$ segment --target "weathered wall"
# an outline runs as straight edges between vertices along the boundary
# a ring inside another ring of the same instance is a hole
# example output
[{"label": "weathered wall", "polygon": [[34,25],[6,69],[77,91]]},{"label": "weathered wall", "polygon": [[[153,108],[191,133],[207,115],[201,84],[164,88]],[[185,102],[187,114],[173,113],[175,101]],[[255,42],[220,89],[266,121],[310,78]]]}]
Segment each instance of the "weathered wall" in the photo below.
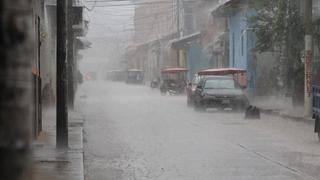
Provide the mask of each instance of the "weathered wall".
[{"label": "weathered wall", "polygon": [[171,34],[176,33],[177,30],[176,25],[176,5],[174,1],[170,0],[161,1],[155,0],[136,0],[135,3],[140,4],[135,7],[134,22],[135,35],[134,38],[134,43],[139,44],[143,43],[147,43],[157,39],[161,39],[161,38]]},{"label": "weathered wall", "polygon": [[[43,26],[42,35],[43,33],[43,38],[42,45],[45,50],[46,51],[42,51],[41,64],[42,90],[45,86],[50,85],[50,88],[55,98],[56,90],[56,8],[53,7],[55,6],[49,6],[45,0],[44,11],[45,21]],[[44,92],[47,93],[49,92]]]},{"label": "weathered wall", "polygon": [[0,53],[1,64],[0,93],[1,98],[0,119],[0,179],[21,180],[30,179],[28,175],[28,169],[30,168],[29,153],[29,148],[31,136],[31,118],[32,98],[31,64],[33,57],[34,50],[33,48],[34,38],[32,35],[32,8],[33,2],[30,0],[2,0],[0,3]]}]

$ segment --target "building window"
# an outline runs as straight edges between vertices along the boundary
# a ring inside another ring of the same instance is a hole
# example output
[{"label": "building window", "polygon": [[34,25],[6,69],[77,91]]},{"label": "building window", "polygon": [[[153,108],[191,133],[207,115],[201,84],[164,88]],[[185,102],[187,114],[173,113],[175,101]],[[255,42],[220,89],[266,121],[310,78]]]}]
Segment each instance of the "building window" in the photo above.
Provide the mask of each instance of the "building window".
[{"label": "building window", "polygon": [[244,53],[244,38],[242,33],[241,38],[241,54],[243,57]]},{"label": "building window", "polygon": [[235,36],[233,32],[232,35],[232,64],[234,68],[235,64],[235,43],[234,40],[235,42],[235,37],[233,36]]}]

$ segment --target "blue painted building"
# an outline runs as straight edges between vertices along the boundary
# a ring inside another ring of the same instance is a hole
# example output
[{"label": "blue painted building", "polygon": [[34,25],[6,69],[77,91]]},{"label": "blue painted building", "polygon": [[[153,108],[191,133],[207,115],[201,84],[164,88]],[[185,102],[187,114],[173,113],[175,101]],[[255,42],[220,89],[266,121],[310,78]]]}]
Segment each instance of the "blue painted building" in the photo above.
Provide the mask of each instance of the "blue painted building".
[{"label": "blue painted building", "polygon": [[176,49],[181,51],[183,55],[180,55],[180,57],[184,63],[180,63],[181,68],[182,67],[186,67],[189,71],[188,70],[188,75],[187,77],[189,81],[192,80],[193,76],[200,71],[205,69],[212,68],[214,65],[213,60],[211,56],[207,57],[203,52],[203,48],[200,41],[201,34],[199,31],[198,33],[192,34],[173,41],[172,44],[172,49]]},{"label": "blue painted building", "polygon": [[189,68],[188,77],[191,81],[194,75],[195,74],[202,70],[212,68],[214,67],[213,58],[212,56],[206,56],[203,52],[203,48],[200,42],[191,42],[189,48],[187,52],[187,60],[188,58],[187,66],[188,70]]},{"label": "blue painted building", "polygon": [[247,70],[248,82],[249,82],[248,86],[250,93],[254,93],[255,86],[256,68],[256,59],[253,50],[256,45],[256,38],[255,33],[251,31],[247,19],[250,16],[254,15],[254,10],[249,10],[245,9],[237,12],[229,16],[229,36],[230,40],[229,55],[229,63],[231,67],[241,68]]},{"label": "blue painted building", "polygon": [[229,44],[229,66],[232,67],[246,69],[247,71],[248,87],[248,91],[252,96],[255,92],[256,76],[256,68],[257,60],[253,51],[256,45],[256,38],[255,34],[251,29],[248,21],[248,17],[255,15],[255,10],[248,8],[245,0],[230,0],[215,10],[214,9],[213,15],[222,16],[228,18]]}]

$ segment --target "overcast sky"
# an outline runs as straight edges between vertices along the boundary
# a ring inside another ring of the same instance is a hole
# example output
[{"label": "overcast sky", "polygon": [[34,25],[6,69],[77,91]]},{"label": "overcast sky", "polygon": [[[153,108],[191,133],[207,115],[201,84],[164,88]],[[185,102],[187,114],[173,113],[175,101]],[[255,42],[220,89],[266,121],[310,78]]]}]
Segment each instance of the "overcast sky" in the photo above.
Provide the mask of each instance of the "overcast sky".
[{"label": "overcast sky", "polygon": [[133,28],[134,6],[130,5],[130,1],[112,2],[102,2],[105,1],[110,1],[108,0],[97,0],[97,3],[94,3],[94,0],[88,0],[85,3],[87,9],[85,13],[85,18],[90,21],[88,33],[86,37],[92,44],[91,48],[81,51],[80,54],[84,56],[80,63],[80,70],[84,72],[93,71],[103,71],[103,69],[109,68],[108,63],[112,60],[117,59],[124,50],[129,43],[133,34]]},{"label": "overcast sky", "polygon": [[129,1],[113,2],[101,2],[107,0],[98,0],[98,2],[94,3],[91,1],[86,3],[87,8],[92,9],[93,7],[93,11],[87,11],[87,16],[90,21],[90,27],[89,32],[87,36],[89,38],[99,37],[99,38],[103,37],[118,36],[124,37],[122,36],[132,33],[133,26],[134,6],[129,4],[131,3]]}]

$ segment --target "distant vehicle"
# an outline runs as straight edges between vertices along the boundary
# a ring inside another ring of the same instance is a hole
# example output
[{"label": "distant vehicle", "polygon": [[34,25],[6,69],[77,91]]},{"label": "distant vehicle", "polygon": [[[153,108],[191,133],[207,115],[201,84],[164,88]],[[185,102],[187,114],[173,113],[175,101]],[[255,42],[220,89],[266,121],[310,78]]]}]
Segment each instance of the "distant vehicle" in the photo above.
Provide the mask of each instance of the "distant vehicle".
[{"label": "distant vehicle", "polygon": [[113,71],[108,71],[107,74],[107,80],[116,81],[120,81],[124,82],[126,80],[127,72],[128,71],[122,70],[111,70]]},{"label": "distant vehicle", "polygon": [[139,69],[130,69],[127,71],[127,75],[126,82],[128,84],[143,84],[144,82],[144,71]]},{"label": "distant vehicle", "polygon": [[182,94],[185,92],[186,82],[186,72],[188,72],[188,69],[179,67],[175,67],[173,68],[166,68],[161,71],[162,81],[160,85],[160,93],[163,94],[170,93],[168,94],[175,95]]},{"label": "distant vehicle", "polygon": [[91,72],[87,72],[85,75],[85,80],[90,81],[98,80],[97,79],[97,73],[96,72],[90,71]]},{"label": "distant vehicle", "polygon": [[229,75],[224,76],[213,76],[203,77],[198,84],[194,93],[194,110],[204,111],[208,108],[215,108],[220,109],[231,108],[236,111],[240,110],[243,111],[248,107],[249,103],[248,99],[242,90],[239,85],[233,77]]},{"label": "distant vehicle", "polygon": [[245,89],[247,85],[246,78],[245,73],[246,75],[246,70],[235,68],[217,68],[215,69],[208,69],[201,71],[194,75],[194,76],[191,82],[189,83],[188,84],[186,88],[187,94],[187,105],[189,106],[193,106],[194,104],[194,94],[197,86],[201,79],[205,77],[214,76],[219,76],[232,75],[241,88]]},{"label": "distant vehicle", "polygon": [[150,84],[150,87],[153,88],[159,88],[160,84],[160,78],[156,78],[152,80]]}]

